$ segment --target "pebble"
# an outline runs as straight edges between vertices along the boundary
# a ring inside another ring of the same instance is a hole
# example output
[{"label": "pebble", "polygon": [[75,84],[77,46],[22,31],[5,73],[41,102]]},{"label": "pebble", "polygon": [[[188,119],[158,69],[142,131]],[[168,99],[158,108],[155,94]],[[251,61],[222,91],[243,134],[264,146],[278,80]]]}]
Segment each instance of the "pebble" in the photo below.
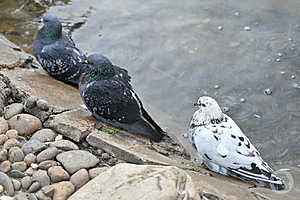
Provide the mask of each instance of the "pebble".
[{"label": "pebble", "polygon": [[12,170],[8,172],[8,176],[14,178],[22,178],[26,176],[26,174],[25,173],[18,170],[13,170],[15,169]]},{"label": "pebble", "polygon": [[251,31],[251,28],[249,26],[245,26],[244,29],[246,31]]},{"label": "pebble", "polygon": [[[297,89],[300,89],[300,84],[296,83],[293,83],[292,86],[293,87]],[[1,152],[0,154],[0,161],[1,159]]]},{"label": "pebble", "polygon": [[20,149],[22,148],[17,147],[13,147],[9,149],[8,155],[10,162],[14,163],[15,162],[19,162],[24,160],[24,154],[22,150]]},{"label": "pebble", "polygon": [[260,119],[261,119],[261,116],[257,114],[254,114],[254,117]]},{"label": "pebble", "polygon": [[215,85],[214,88],[215,89],[219,89],[221,87],[219,85]]},{"label": "pebble", "polygon": [[1,184],[0,186],[0,194],[3,193],[4,189],[4,188]]},{"label": "pebble", "polygon": [[0,134],[2,134],[6,133],[6,132],[8,129],[8,123],[5,119],[1,118],[0,119]]},{"label": "pebble", "polygon": [[11,169],[11,162],[8,160],[4,161],[0,164],[0,172],[8,173]]},{"label": "pebble", "polygon": [[268,88],[264,90],[264,93],[267,95],[271,95],[272,94],[272,90],[269,88]]},{"label": "pebble", "polygon": [[6,135],[2,134],[0,136],[0,145],[2,145],[9,139]]},{"label": "pebble", "polygon": [[57,140],[59,141],[52,142],[50,143],[50,147],[55,147],[59,149],[61,149],[65,151],[74,150],[78,150],[79,148],[76,144],[68,140]]},{"label": "pebble", "polygon": [[108,160],[110,157],[111,156],[107,153],[103,153],[102,156],[103,161],[104,160]]},{"label": "pebble", "polygon": [[50,160],[54,158],[55,158],[55,157],[58,153],[58,149],[55,147],[52,147],[48,148],[39,153],[36,158],[37,162],[39,163],[43,161]]},{"label": "pebble", "polygon": [[93,168],[88,171],[89,175],[89,178],[92,179],[99,175],[100,174],[108,169],[108,167],[95,167],[97,168]]},{"label": "pebble", "polygon": [[240,101],[241,103],[245,103],[246,101],[246,99],[245,98],[241,98]]},{"label": "pebble", "polygon": [[30,176],[26,176],[21,179],[21,184],[23,189],[26,190],[30,187],[33,181],[31,177]]},{"label": "pebble", "polygon": [[53,189],[52,185],[48,185],[50,186],[44,186],[42,189],[43,193],[47,196],[49,197],[53,197],[54,193],[54,187]]},{"label": "pebble", "polygon": [[28,97],[25,103],[25,107],[32,108],[34,108],[36,105],[37,100],[38,102],[38,97],[34,96],[30,96],[29,99]]},{"label": "pebble", "polygon": [[35,153],[40,151],[46,148],[46,145],[38,140],[32,139],[25,143],[22,147],[22,149],[25,155],[29,154],[30,153]]},{"label": "pebble", "polygon": [[186,133],[185,132],[182,136],[185,138],[188,138],[188,134]]},{"label": "pebble", "polygon": [[38,169],[38,164],[34,163],[33,162],[30,166],[34,169]]},{"label": "pebble", "polygon": [[37,170],[39,171],[35,171],[32,177],[39,182],[40,182],[41,186],[43,187],[50,184],[51,183],[50,180],[49,175],[48,177],[47,171],[43,170]]},{"label": "pebble", "polygon": [[26,175],[28,176],[32,176],[34,172],[33,168],[31,167],[29,167],[25,172]]},{"label": "pebble", "polygon": [[21,189],[21,185],[20,181],[16,180],[17,179],[12,179],[13,187],[14,185],[14,190],[17,191]]},{"label": "pebble", "polygon": [[3,186],[5,191],[6,191],[8,195],[12,196],[14,193],[14,188],[12,183],[10,179],[5,173],[1,172],[0,173],[0,182],[2,186]]},{"label": "pebble", "polygon": [[39,169],[45,170],[47,170],[51,167],[56,166],[58,165],[56,161],[52,160],[47,160],[42,162],[38,165]]},{"label": "pebble", "polygon": [[32,153],[27,154],[24,158],[24,162],[29,166],[36,161],[36,156]]},{"label": "pebble", "polygon": [[16,162],[11,165],[12,169],[17,170],[23,172],[27,169],[27,164],[23,161],[19,162]]},{"label": "pebble", "polygon": [[85,169],[80,169],[80,170],[73,174],[70,179],[71,183],[75,186],[76,189],[78,189],[88,182],[89,180],[89,174],[87,170]]},{"label": "pebble", "polygon": [[38,191],[41,187],[41,184],[39,182],[35,182],[33,183],[32,183],[28,190],[29,193],[33,193]]},{"label": "pebble", "polygon": [[58,135],[55,137],[55,141],[58,141],[63,139],[63,136],[62,135]]},{"label": "pebble", "polygon": [[6,133],[6,135],[9,139],[13,138],[18,139],[18,131],[13,129],[10,129],[12,130],[8,130]]},{"label": "pebble", "polygon": [[293,39],[292,38],[288,38],[288,41],[292,41]]},{"label": "pebble", "polygon": [[42,124],[40,120],[36,117],[32,115],[26,114],[19,114],[14,116],[8,120],[9,127],[12,129],[16,129],[21,136],[29,136],[35,132],[36,131],[42,128]]},{"label": "pebble", "polygon": [[8,159],[8,151],[5,149],[4,149],[0,151],[0,162],[4,161]]},{"label": "pebble", "polygon": [[95,167],[94,166],[99,163],[99,159],[88,151],[78,150],[72,150],[74,151],[69,151],[61,153],[56,156],[56,158],[64,167],[70,174],[72,174],[79,170],[79,169]]},{"label": "pebble", "polygon": [[[13,147],[21,147],[21,143],[16,139],[14,138],[10,138],[12,139],[9,139],[5,142],[3,147],[5,148],[3,149],[9,149]],[[6,137],[8,138],[7,135]]]},{"label": "pebble", "polygon": [[55,189],[54,190],[53,200],[65,200],[75,191],[75,187],[74,186],[71,182],[67,181],[63,181],[63,182],[56,183],[51,186]]},{"label": "pebble", "polygon": [[218,26],[217,29],[221,31],[222,29],[223,31],[223,27],[222,26]]},{"label": "pebble", "polygon": [[70,177],[68,173],[60,166],[53,166],[55,167],[50,167],[48,170],[48,174],[50,177],[51,181],[55,183],[58,182],[62,181],[69,180]]},{"label": "pebble", "polygon": [[44,100],[41,99],[36,102],[37,107],[44,111],[47,111],[49,109],[48,102]]},{"label": "pebble", "polygon": [[236,16],[240,16],[240,13],[239,12],[235,12],[234,15]]},{"label": "pebble", "polygon": [[43,143],[45,142],[49,142],[54,141],[55,137],[56,137],[56,133],[53,130],[49,129],[42,129],[38,131],[33,134],[31,138],[32,139],[38,140]]},{"label": "pebble", "polygon": [[276,54],[279,56],[277,57],[282,57],[284,55],[281,53]]},{"label": "pebble", "polygon": [[282,60],[280,58],[276,58],[276,62],[280,62]]},{"label": "pebble", "polygon": [[23,104],[21,103],[14,103],[10,105],[5,107],[4,112],[4,117],[5,119],[9,119],[14,116],[23,112]]},{"label": "pebble", "polygon": [[42,191],[43,190],[39,190],[39,191],[35,193],[38,199],[41,200],[52,200],[52,198],[51,197],[47,197]]}]

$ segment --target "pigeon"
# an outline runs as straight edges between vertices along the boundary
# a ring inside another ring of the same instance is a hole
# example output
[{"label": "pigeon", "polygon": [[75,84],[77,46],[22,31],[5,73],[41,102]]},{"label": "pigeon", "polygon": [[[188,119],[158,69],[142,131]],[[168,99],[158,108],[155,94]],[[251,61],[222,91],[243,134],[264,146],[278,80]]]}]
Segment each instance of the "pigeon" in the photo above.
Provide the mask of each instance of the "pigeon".
[{"label": "pigeon", "polygon": [[217,102],[212,97],[204,96],[199,98],[196,104],[194,105],[200,108],[193,114],[188,133],[190,142],[196,150],[198,155],[202,160],[204,165],[213,171],[224,175],[231,176],[247,181],[255,182],[269,188],[278,190],[282,190],[286,187],[283,182],[274,172],[269,166],[261,157],[259,152],[252,144],[235,122],[230,117],[223,113]]},{"label": "pigeon", "polygon": [[62,30],[62,26],[58,18],[50,13],[45,13],[41,20],[44,25],[39,31],[37,35],[33,44],[33,51],[36,58],[43,68],[51,76],[58,80],[75,85],[78,85],[81,72],[83,66],[86,60],[85,56],[75,45],[72,39],[67,33]]},{"label": "pigeon", "polygon": [[143,104],[135,92],[134,92],[130,83],[131,78],[128,74],[128,71],[112,64],[109,59],[100,54],[94,54],[87,57],[87,65],[80,78],[79,86],[80,94],[84,103],[88,109],[97,120],[104,122],[114,127],[125,130],[131,133],[143,136],[157,142],[161,141],[164,132],[160,127],[150,116],[143,107]]}]

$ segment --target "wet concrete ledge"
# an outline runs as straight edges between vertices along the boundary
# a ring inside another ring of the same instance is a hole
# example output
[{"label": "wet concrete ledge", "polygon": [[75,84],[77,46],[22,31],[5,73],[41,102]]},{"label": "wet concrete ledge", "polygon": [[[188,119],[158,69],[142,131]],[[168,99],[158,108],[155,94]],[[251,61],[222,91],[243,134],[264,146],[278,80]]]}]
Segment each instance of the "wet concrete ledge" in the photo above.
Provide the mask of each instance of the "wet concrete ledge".
[{"label": "wet concrete ledge", "polygon": [[[27,111],[41,119],[45,127],[49,127],[69,140],[79,144],[84,142],[95,148],[100,148],[112,154],[128,163],[132,163],[142,165],[146,164],[170,166],[176,166],[184,170],[193,183],[193,187],[198,191],[201,198],[208,199],[299,199],[292,193],[279,193],[263,188],[252,188],[251,185],[213,173],[205,169],[196,167],[188,161],[181,158],[180,153],[184,154],[181,149],[180,145],[173,148],[177,149],[177,154],[172,153],[158,145],[151,147],[150,141],[134,136],[120,130],[120,134],[113,135],[102,131],[103,125],[92,118],[84,109],[80,108],[82,102],[77,88],[65,84],[55,80],[48,76],[34,59],[31,65],[39,67],[37,68],[21,68],[20,65],[31,56],[22,51],[19,47],[9,41],[0,34],[0,73],[8,77],[9,81],[5,82],[16,91],[14,93],[18,97],[17,101],[24,104],[26,109],[26,101],[28,101],[28,97],[36,96],[40,99],[46,100],[50,106],[50,110],[41,114],[43,111],[28,107]],[[2,95],[0,105],[6,106],[10,102],[5,100],[5,95]]]}]

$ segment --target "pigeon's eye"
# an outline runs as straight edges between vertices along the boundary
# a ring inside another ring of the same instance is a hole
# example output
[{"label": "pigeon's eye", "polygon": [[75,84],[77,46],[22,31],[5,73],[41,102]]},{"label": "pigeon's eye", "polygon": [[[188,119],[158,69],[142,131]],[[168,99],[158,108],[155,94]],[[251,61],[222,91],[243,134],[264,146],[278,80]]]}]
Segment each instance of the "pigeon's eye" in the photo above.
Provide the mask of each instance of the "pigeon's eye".
[{"label": "pigeon's eye", "polygon": [[206,107],[206,105],[205,104],[201,104],[202,107]]}]

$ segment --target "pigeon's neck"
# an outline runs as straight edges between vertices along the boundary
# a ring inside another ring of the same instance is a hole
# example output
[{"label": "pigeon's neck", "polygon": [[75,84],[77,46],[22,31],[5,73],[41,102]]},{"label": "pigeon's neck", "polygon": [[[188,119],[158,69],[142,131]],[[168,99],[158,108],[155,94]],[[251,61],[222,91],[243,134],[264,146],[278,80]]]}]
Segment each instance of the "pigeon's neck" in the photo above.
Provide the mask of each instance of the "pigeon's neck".
[{"label": "pigeon's neck", "polygon": [[224,115],[222,112],[223,111],[219,108],[215,108],[215,109],[206,110],[202,110],[200,115],[198,115],[202,117],[198,120],[202,121],[203,124],[214,123],[219,123],[223,121]]},{"label": "pigeon's neck", "polygon": [[104,67],[99,67],[89,72],[89,76],[91,80],[91,81],[98,80],[103,80],[113,77],[115,74],[115,72],[112,66],[108,66]]},{"label": "pigeon's neck", "polygon": [[62,34],[62,28],[60,24],[54,24],[56,25],[48,26],[44,26],[41,30],[42,37],[44,40],[51,41],[56,40],[60,38],[61,38]]}]

